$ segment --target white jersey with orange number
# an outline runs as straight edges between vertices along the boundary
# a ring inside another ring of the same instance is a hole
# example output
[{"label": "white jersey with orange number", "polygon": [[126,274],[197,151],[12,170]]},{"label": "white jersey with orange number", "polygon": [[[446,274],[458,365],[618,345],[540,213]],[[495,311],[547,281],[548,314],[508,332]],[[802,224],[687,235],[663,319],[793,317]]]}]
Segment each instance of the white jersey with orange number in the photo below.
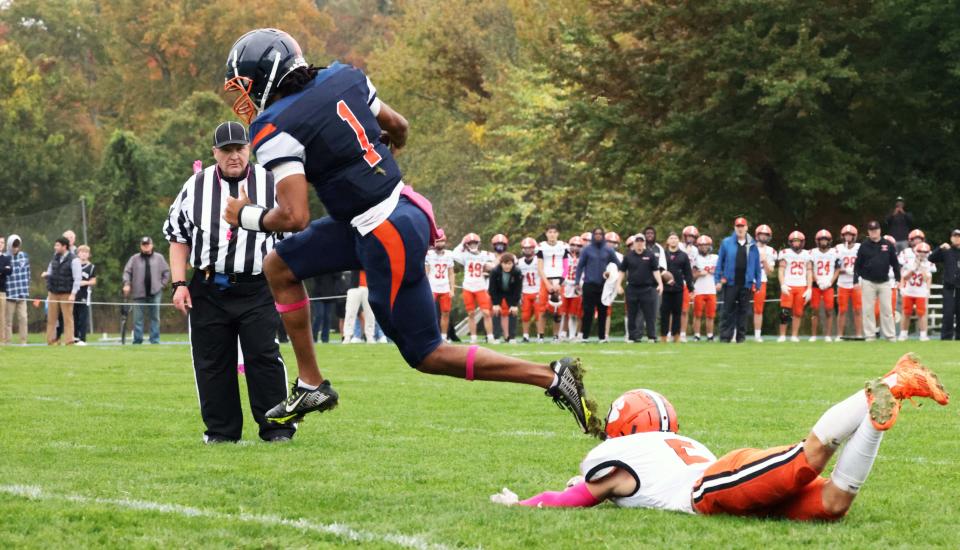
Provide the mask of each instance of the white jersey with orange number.
[{"label": "white jersey with orange number", "polygon": [[425,262],[428,274],[428,279],[433,293],[438,294],[451,293],[448,271],[454,268],[454,257],[452,253],[444,251],[442,254],[438,254],[435,250],[431,249],[426,253]]},{"label": "white jersey with orange number", "polygon": [[454,259],[464,267],[463,289],[468,291],[475,292],[487,290],[488,286],[485,265],[495,262],[495,257],[491,252],[481,251],[474,253],[465,249]]},{"label": "white jersey with orange number", "polygon": [[761,267],[761,284],[767,282],[768,279],[767,270],[775,270],[777,265],[778,256],[777,250],[770,246],[758,243],[757,248],[760,255]]},{"label": "white jersey with orange number", "polygon": [[809,250],[809,256],[813,266],[813,273],[816,284],[820,289],[825,289],[831,286],[833,276],[838,264],[838,256],[834,248],[830,248],[824,252],[817,248]]},{"label": "white jersey with orange number", "polygon": [[581,464],[581,473],[587,481],[595,481],[609,475],[615,468],[626,470],[637,482],[637,490],[631,496],[610,498],[612,502],[621,507],[651,508],[693,513],[691,498],[692,489],[707,468],[717,460],[713,453],[698,441],[671,432],[646,432],[608,439],[590,451]]},{"label": "white jersey with orange number", "polygon": [[860,245],[860,243],[854,243],[852,247],[848,247],[844,242],[835,247],[839,263],[840,274],[837,281],[838,288],[850,289],[854,287],[854,268]]},{"label": "white jersey with orange number", "polygon": [[544,264],[544,273],[547,278],[563,278],[563,264],[564,259],[569,257],[569,251],[565,242],[559,241],[552,245],[545,241],[538,245],[537,257],[543,260]]},{"label": "white jersey with orange number", "polygon": [[[930,289],[925,280],[924,273],[933,273],[937,271],[937,266],[927,260],[918,265],[915,255],[913,262],[902,266],[902,274],[906,282],[902,290],[903,295],[915,298],[928,298],[930,295]],[[906,277],[907,271],[911,272],[910,276]]]},{"label": "white jersey with orange number", "polygon": [[694,284],[694,295],[711,294],[716,294],[716,284],[714,278],[714,274],[719,256],[711,253],[706,255],[698,255],[693,264],[694,269],[700,272],[700,275],[696,277]]},{"label": "white jersey with orange number", "polygon": [[517,266],[523,278],[522,292],[525,294],[539,294],[541,286],[538,265],[538,259],[535,255],[530,258],[520,257],[517,262]]},{"label": "white jersey with orange number", "polygon": [[779,260],[784,266],[784,279],[780,284],[790,287],[805,287],[807,284],[807,264],[810,260],[809,253],[805,250],[795,251],[791,248],[787,248],[779,253]]},{"label": "white jersey with orange number", "polygon": [[563,283],[563,296],[567,298],[573,298],[577,296],[576,272],[577,264],[579,257],[572,254],[568,259],[569,267],[567,275]]}]

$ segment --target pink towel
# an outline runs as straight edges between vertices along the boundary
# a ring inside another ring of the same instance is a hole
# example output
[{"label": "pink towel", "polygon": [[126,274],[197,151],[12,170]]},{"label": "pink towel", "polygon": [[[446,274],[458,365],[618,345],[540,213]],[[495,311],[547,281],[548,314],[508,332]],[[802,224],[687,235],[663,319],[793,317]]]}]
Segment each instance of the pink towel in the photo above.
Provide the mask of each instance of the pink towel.
[{"label": "pink towel", "polygon": [[404,196],[425,213],[429,219],[430,225],[430,239],[429,246],[433,247],[437,240],[444,238],[444,233],[442,229],[437,227],[432,207],[430,201],[417,192],[409,185],[404,185],[400,195]]}]

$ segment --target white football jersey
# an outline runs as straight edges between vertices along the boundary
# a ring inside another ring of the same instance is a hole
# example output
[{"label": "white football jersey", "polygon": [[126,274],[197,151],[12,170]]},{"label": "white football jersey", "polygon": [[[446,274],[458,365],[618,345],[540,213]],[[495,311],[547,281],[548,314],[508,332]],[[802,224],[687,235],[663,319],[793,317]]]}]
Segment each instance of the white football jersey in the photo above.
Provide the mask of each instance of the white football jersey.
[{"label": "white football jersey", "polygon": [[784,280],[780,283],[789,287],[805,287],[807,284],[807,264],[810,260],[808,251],[804,250],[797,252],[791,248],[787,248],[779,253],[779,261],[784,264]]},{"label": "white football jersey", "polygon": [[562,278],[564,271],[564,259],[569,257],[569,252],[566,243],[558,240],[555,244],[551,245],[545,241],[541,242],[538,247],[537,257],[543,260],[544,264],[544,275],[548,278]]},{"label": "white football jersey", "polygon": [[930,289],[924,279],[923,273],[933,273],[937,271],[936,265],[928,261],[924,261],[922,265],[918,265],[915,255],[913,262],[902,266],[902,273],[905,275],[908,270],[912,272],[909,277],[905,277],[906,283],[902,290],[903,295],[918,298],[928,298],[930,295]]},{"label": "white football jersey", "polygon": [[848,289],[854,287],[854,268],[857,255],[860,247],[860,243],[854,243],[852,247],[848,247],[845,242],[836,246],[836,250],[838,258],[840,264],[839,268],[840,272],[837,282],[838,287]]},{"label": "white football jersey", "polygon": [[433,293],[439,294],[450,293],[451,291],[449,280],[449,270],[453,269],[454,265],[454,258],[452,253],[446,251],[442,254],[438,254],[434,249],[430,249],[427,253],[425,259],[429,282]]},{"label": "white football jersey", "polygon": [[[619,276],[619,269],[615,263],[611,262],[606,267],[605,271],[608,275],[604,283],[601,294],[601,304],[609,307],[615,299],[618,286]],[[619,252],[615,251],[618,261],[622,263],[623,259],[623,255]]]},{"label": "white football jersey", "polygon": [[901,267],[908,265],[912,265],[916,259],[916,253],[912,248],[908,247],[901,251],[898,255],[898,260]]},{"label": "white football jersey", "polygon": [[777,250],[770,246],[757,243],[757,248],[760,255],[761,267],[761,284],[768,281],[767,269],[774,270],[776,269],[778,258]]},{"label": "white football jersey", "polygon": [[694,262],[694,269],[701,272],[700,276],[697,276],[694,283],[694,295],[709,294],[716,294],[716,283],[714,277],[716,266],[718,259],[718,255],[712,253],[705,255],[698,255]]},{"label": "white football jersey", "polygon": [[517,266],[523,278],[522,292],[525,294],[539,294],[541,285],[538,266],[538,258],[535,256],[531,257],[529,263],[526,258],[521,256],[517,261]]},{"label": "white football jersey", "polygon": [[809,257],[813,265],[813,272],[816,285],[821,288],[825,289],[831,286],[833,276],[838,263],[838,256],[835,248],[831,248],[826,251],[822,251],[818,248],[814,248],[809,251]]},{"label": "white football jersey", "polygon": [[593,449],[581,463],[581,473],[588,482],[603,478],[617,468],[624,469],[637,480],[637,491],[628,497],[615,497],[610,500],[619,506],[661,509],[692,513],[691,494],[694,486],[706,469],[717,460],[711,451],[695,440],[670,432],[647,432],[608,439]]},{"label": "white football jersey", "polygon": [[456,258],[457,262],[464,266],[464,272],[463,289],[468,291],[475,292],[487,290],[488,286],[487,281],[487,276],[485,270],[486,265],[495,261],[495,257],[492,253],[484,251],[480,251],[473,253],[465,249]]},{"label": "white football jersey", "polygon": [[687,244],[681,244],[679,248],[687,254],[692,267],[696,259],[699,255],[699,250],[695,244],[685,245]]},{"label": "white football jersey", "polygon": [[571,255],[568,259],[569,266],[567,275],[563,283],[563,296],[567,298],[573,298],[577,296],[576,271],[579,256],[573,255]]}]

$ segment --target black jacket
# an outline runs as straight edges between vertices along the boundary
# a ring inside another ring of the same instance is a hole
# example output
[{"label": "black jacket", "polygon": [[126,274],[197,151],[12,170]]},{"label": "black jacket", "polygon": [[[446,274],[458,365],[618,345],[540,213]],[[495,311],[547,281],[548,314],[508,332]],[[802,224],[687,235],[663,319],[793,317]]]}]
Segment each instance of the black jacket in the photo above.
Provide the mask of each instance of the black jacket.
[{"label": "black jacket", "polygon": [[674,280],[674,284],[664,284],[664,292],[681,292],[685,284],[692,293],[694,289],[693,275],[689,257],[683,250],[672,251],[665,249],[667,269],[673,276]]},{"label": "black jacket", "polygon": [[900,281],[901,274],[895,246],[883,238],[878,242],[874,242],[868,238],[861,243],[854,267],[854,283],[858,283],[861,278],[876,283],[882,283],[889,280],[889,269],[892,268],[896,281]]},{"label": "black jacket", "polygon": [[[0,253],[0,292],[6,292],[6,281],[8,276],[12,274],[12,261],[9,255]],[[5,320],[1,321],[5,323]]]},{"label": "black jacket", "polygon": [[514,307],[518,306],[521,299],[522,287],[523,280],[519,270],[515,265],[509,276],[507,288],[503,288],[503,271],[502,266],[498,264],[489,274],[489,281],[488,288],[491,299],[493,305],[501,305],[501,301],[505,299],[509,307]]},{"label": "black jacket", "polygon": [[943,286],[953,288],[960,288],[960,249],[952,246],[945,250],[940,248],[934,249],[928,257],[929,262],[943,263]]}]

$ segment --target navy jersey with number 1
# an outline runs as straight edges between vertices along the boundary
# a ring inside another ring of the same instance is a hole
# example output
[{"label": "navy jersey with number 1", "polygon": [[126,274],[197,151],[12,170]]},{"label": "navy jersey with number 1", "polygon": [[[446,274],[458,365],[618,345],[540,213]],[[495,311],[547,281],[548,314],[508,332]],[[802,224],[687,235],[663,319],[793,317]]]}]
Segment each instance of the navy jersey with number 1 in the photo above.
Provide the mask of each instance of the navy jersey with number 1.
[{"label": "navy jersey with number 1", "polygon": [[268,169],[287,161],[303,162],[306,179],[312,184],[330,216],[339,221],[348,221],[389,197],[401,180],[401,173],[387,145],[380,141],[381,129],[376,119],[380,106],[375,89],[363,72],[351,66],[335,62],[317,73],[316,78],[300,92],[277,100],[260,114],[251,125],[252,144],[258,162]]}]

